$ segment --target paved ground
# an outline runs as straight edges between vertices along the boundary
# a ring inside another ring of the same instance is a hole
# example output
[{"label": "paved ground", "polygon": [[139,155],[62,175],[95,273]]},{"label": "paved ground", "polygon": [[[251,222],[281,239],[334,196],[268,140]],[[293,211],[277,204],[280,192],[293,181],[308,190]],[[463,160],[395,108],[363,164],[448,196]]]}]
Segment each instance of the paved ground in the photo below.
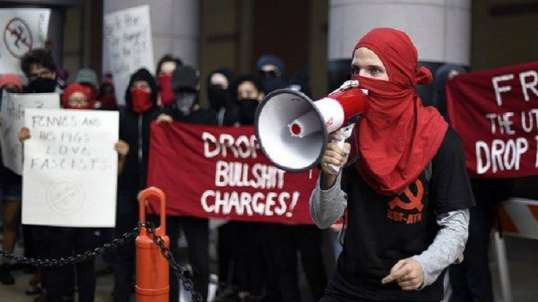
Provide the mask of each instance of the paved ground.
[{"label": "paved ground", "polygon": [[[533,241],[524,239],[505,237],[513,295],[513,302],[538,302],[538,272],[538,257],[536,257],[538,250],[538,241]],[[30,276],[18,271],[14,273],[17,281],[15,286],[8,286],[0,285],[0,302],[28,302],[33,301],[33,297],[24,294]],[[105,274],[98,277],[97,285],[96,302],[112,302],[111,292],[113,279],[111,274]],[[493,258],[491,262],[491,266],[494,273],[494,286],[496,290],[496,296],[500,297],[500,290],[495,259]],[[496,298],[496,302],[500,302],[501,298]],[[98,266],[102,269],[102,264]]]}]

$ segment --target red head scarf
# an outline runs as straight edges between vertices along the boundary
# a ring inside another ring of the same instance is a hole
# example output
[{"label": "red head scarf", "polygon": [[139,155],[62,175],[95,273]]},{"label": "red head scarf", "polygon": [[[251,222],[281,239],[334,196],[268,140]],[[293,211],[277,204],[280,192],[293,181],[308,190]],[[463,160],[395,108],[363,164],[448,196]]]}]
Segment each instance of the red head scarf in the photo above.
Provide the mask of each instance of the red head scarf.
[{"label": "red head scarf", "polygon": [[448,125],[438,111],[432,107],[425,108],[416,90],[416,84],[426,84],[432,82],[432,74],[426,67],[417,67],[417,50],[408,36],[403,32],[389,28],[378,28],[371,31],[361,38],[356,45],[355,49],[362,47],[368,48],[376,54],[384,64],[390,81],[379,80],[358,76],[353,78],[359,81],[360,88],[367,89],[370,100],[368,110],[360,121],[355,140],[358,144],[357,148],[361,156],[357,163],[358,170],[368,184],[379,193],[387,195],[398,194],[407,188],[422,172],[437,152],[444,138]]},{"label": "red head scarf", "polygon": [[[62,107],[68,109],[92,109],[94,106],[92,98],[91,100],[92,93],[91,88],[88,87],[77,83],[72,83],[67,86],[64,91],[62,97]],[[79,92],[81,93],[85,96],[87,101],[87,105],[82,107],[71,108],[69,104],[69,99],[75,92]]]}]

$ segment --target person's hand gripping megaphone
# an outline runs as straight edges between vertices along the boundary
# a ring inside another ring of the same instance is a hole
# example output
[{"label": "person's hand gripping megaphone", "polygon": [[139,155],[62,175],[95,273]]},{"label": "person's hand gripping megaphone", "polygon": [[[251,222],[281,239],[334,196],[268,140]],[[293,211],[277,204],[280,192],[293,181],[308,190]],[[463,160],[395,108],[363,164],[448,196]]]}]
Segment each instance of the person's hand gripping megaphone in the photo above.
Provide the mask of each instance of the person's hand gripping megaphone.
[{"label": "person's hand gripping megaphone", "polygon": [[[347,161],[349,157],[350,148],[350,144],[345,141],[351,136],[354,127],[354,123],[352,123],[336,131],[329,136],[329,142],[323,155],[321,161],[321,170],[325,173],[324,182],[327,186],[322,185],[322,187],[331,187],[340,171]],[[343,91],[352,88],[358,87],[360,83],[356,80],[348,80],[342,84],[339,88],[330,94],[340,91]]]}]

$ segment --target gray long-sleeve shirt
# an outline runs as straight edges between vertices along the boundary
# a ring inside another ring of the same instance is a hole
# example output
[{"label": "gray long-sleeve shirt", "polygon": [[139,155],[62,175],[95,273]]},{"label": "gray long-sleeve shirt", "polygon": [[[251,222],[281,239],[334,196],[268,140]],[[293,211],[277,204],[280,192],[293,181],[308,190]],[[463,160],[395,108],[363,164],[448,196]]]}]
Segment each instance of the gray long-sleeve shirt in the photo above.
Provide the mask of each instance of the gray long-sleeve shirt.
[{"label": "gray long-sleeve shirt", "polygon": [[[468,236],[469,214],[469,209],[452,211],[437,216],[436,221],[440,228],[433,241],[429,247],[419,255],[412,256],[421,264],[424,274],[424,281],[422,288],[432,284],[439,276],[445,268],[463,258],[463,254]],[[347,194],[341,188],[341,172],[332,188],[325,190],[320,189],[320,178],[316,187],[313,191],[310,198],[310,210],[313,221],[321,229],[327,228],[338,220],[343,214],[347,205]]]}]

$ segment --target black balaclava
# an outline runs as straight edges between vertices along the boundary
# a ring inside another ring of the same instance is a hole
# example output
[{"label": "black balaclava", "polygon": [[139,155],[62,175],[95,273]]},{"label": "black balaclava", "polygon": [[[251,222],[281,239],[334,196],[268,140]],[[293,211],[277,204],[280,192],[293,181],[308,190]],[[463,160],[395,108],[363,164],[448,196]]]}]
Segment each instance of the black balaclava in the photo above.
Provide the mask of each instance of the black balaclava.
[{"label": "black balaclava", "polygon": [[234,100],[235,107],[237,111],[236,117],[241,125],[253,125],[254,123],[255,115],[258,104],[259,106],[260,100],[258,99],[239,99],[239,95],[237,94],[239,86],[243,83],[248,82],[252,83],[252,84],[260,94],[263,90],[262,82],[256,76],[250,75],[243,75],[238,78],[230,87],[230,91],[233,93],[232,96]]},{"label": "black balaclava", "polygon": [[25,94],[26,93],[48,93],[55,92],[58,84],[56,80],[55,79],[43,78],[38,77],[30,82],[28,84],[24,89]]},{"label": "black balaclava", "polygon": [[255,115],[258,104],[259,106],[259,101],[255,99],[243,99],[239,101],[238,100],[239,112],[239,120],[241,125],[250,125],[254,124]]},{"label": "black balaclava", "polygon": [[[260,73],[261,77],[261,81],[263,86],[263,91],[267,94],[274,90],[287,87],[288,85],[288,81],[284,75],[285,67],[281,59],[275,56],[270,54],[266,54],[261,56],[256,63],[256,70]],[[277,67],[278,71],[275,73],[267,73],[262,71],[262,67],[266,65],[273,65]]]},{"label": "black balaclava", "polygon": [[[209,104],[211,108],[218,112],[221,108],[225,108],[229,104],[230,100],[230,93],[229,89],[231,85],[233,80],[233,76],[232,72],[228,69],[224,68],[221,68],[216,70],[209,75],[207,79],[207,87],[208,98]],[[224,76],[228,81],[228,88],[224,89],[219,85],[215,85],[211,84],[211,79],[214,74],[220,74]]]}]

